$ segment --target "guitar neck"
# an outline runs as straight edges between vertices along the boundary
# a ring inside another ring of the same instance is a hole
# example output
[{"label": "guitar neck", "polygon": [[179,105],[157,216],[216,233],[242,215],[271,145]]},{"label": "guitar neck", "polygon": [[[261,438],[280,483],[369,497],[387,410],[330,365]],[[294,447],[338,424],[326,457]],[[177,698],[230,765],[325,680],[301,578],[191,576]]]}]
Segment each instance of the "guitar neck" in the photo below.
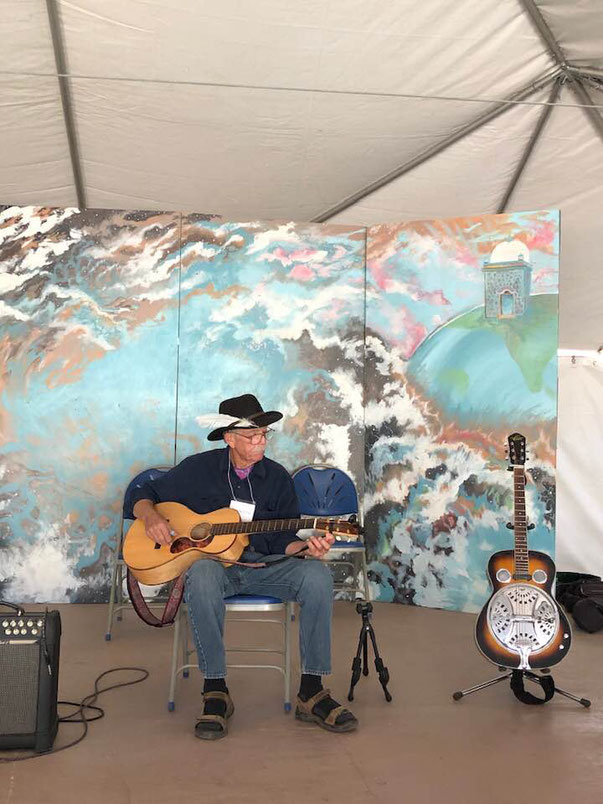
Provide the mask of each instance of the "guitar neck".
[{"label": "guitar neck", "polygon": [[311,518],[295,519],[291,519],[259,520],[247,522],[224,523],[212,525],[212,532],[216,535],[221,535],[243,533],[248,534],[261,532],[294,531],[302,529],[312,529],[316,528],[320,518]]},{"label": "guitar neck", "polygon": [[523,467],[513,467],[514,483],[514,514],[513,518],[514,536],[514,561],[515,577],[520,578],[529,578],[529,561],[527,537],[527,527],[525,493],[525,472]]}]

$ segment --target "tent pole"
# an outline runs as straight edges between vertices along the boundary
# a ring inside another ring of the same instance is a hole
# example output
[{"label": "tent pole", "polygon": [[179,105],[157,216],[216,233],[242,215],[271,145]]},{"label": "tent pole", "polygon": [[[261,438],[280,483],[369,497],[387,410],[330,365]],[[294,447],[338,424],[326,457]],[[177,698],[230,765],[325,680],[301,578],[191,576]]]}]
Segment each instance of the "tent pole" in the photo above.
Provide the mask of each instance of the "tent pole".
[{"label": "tent pole", "polygon": [[529,16],[537,29],[544,43],[555,60],[558,66],[565,67],[567,61],[565,55],[539,9],[534,0],[519,0],[521,5]]},{"label": "tent pole", "polygon": [[56,5],[56,0],[46,0],[47,11],[51,35],[58,80],[64,120],[68,143],[78,208],[85,209],[86,203],[79,152],[73,114],[69,81],[67,74],[66,65],[61,27]]},{"label": "tent pole", "polygon": [[538,120],[535,128],[525,149],[517,166],[511,181],[497,210],[498,215],[503,213],[506,209],[508,203],[522,175],[528,161],[534,149],[558,99],[565,79],[561,76],[556,79],[555,84],[549,96],[548,103],[543,109]]},{"label": "tent pole", "polygon": [[603,68],[596,67],[588,65],[573,66],[571,64],[567,66],[567,71],[578,76],[590,76],[603,79]]},{"label": "tent pole", "polygon": [[593,101],[579,78],[573,76],[573,80],[569,81],[568,85],[572,90],[581,104],[583,104],[583,110],[590,120],[603,142],[603,118],[594,107],[592,108]]},{"label": "tent pole", "polygon": [[552,81],[557,79],[562,71],[558,68],[555,72],[549,73],[514,93],[455,132],[397,168],[339,202],[313,218],[312,222],[322,223],[381,188],[427,161],[497,117],[505,111],[515,102],[522,101],[541,89]]}]

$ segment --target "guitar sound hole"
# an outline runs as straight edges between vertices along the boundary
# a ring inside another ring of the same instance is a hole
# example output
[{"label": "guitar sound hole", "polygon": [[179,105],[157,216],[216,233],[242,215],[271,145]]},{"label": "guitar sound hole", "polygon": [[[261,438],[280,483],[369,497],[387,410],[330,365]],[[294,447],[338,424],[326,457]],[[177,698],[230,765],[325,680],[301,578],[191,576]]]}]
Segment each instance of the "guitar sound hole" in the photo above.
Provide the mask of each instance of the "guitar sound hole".
[{"label": "guitar sound hole", "polygon": [[211,524],[202,522],[194,526],[191,531],[192,546],[200,547],[204,547],[210,544],[214,538],[211,532]]}]

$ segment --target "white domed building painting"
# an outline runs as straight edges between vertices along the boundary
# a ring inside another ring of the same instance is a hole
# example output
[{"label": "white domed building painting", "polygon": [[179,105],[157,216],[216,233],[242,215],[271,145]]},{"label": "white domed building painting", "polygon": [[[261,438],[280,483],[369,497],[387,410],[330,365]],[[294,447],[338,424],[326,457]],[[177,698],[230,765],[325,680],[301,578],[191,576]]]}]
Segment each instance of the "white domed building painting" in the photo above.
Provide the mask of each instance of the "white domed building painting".
[{"label": "white domed building painting", "polygon": [[521,315],[526,311],[530,294],[531,280],[531,266],[529,262],[529,251],[521,240],[516,239],[503,242],[494,247],[489,260],[483,265],[484,279],[485,313],[487,318],[497,317],[501,318]]}]

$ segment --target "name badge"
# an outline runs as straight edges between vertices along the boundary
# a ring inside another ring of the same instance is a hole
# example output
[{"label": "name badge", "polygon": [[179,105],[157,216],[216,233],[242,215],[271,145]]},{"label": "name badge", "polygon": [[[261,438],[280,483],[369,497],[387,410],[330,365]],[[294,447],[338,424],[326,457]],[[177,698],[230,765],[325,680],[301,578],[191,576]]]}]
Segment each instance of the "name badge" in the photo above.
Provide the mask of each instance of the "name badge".
[{"label": "name badge", "polygon": [[230,508],[237,510],[240,516],[242,522],[247,522],[252,521],[256,505],[253,503],[236,500],[231,500],[230,504]]}]

